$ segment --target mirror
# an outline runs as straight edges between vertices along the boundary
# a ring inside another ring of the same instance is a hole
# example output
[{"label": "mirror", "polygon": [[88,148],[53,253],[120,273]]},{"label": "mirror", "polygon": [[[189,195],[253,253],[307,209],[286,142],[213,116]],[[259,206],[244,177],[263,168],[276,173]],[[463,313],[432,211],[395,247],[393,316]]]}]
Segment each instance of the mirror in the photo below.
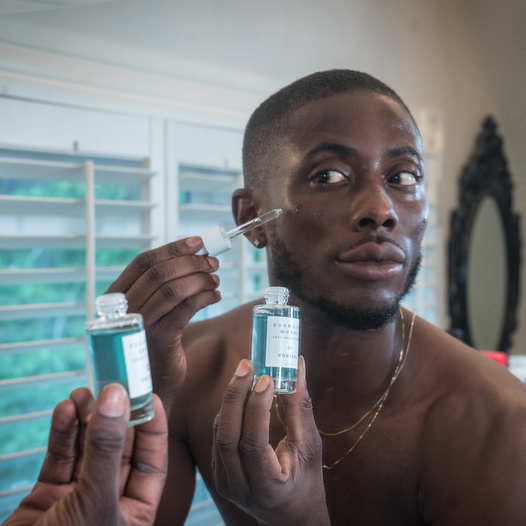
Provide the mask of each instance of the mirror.
[{"label": "mirror", "polygon": [[449,244],[449,307],[451,319],[451,333],[466,343],[480,350],[493,350],[508,351],[511,343],[511,336],[516,326],[516,310],[519,292],[520,248],[519,227],[519,217],[512,213],[512,185],[496,124],[491,116],[484,121],[482,129],[476,140],[475,150],[462,172],[460,179],[460,207],[452,213]]},{"label": "mirror", "polygon": [[[526,33],[521,22],[526,19],[526,2],[481,0],[372,2],[367,0],[317,2],[214,0],[191,1],[187,0],[0,0],[0,101],[24,107],[39,103],[43,112],[58,107],[65,117],[52,120],[56,127],[78,122],[68,117],[70,110],[89,119],[92,109],[109,123],[122,118],[134,124],[126,129],[141,148],[125,146],[126,152],[152,158],[152,169],[161,171],[167,189],[151,195],[160,203],[154,210],[158,243],[172,241],[181,232],[176,209],[186,191],[176,176],[180,164],[187,174],[207,175],[211,170],[229,178],[235,133],[240,134],[250,114],[263,99],[297,78],[314,71],[343,67],[369,72],[393,87],[420,119],[426,150],[427,195],[433,195],[436,221],[429,226],[437,242],[424,248],[436,266],[422,268],[421,314],[431,312],[440,328],[448,325],[442,269],[447,265],[444,255],[443,219],[456,195],[456,180],[481,117],[494,112],[505,134],[508,156],[517,172],[517,186],[522,185],[520,167],[526,167],[526,98],[522,86],[526,85]],[[484,293],[499,277],[492,294],[491,326],[484,320],[480,325],[490,333],[478,340],[479,329],[474,327],[475,345],[508,349],[514,326],[518,292],[518,242],[509,246],[510,222],[502,216],[512,203],[502,207],[495,191],[468,193],[479,200],[463,202],[456,233],[451,284],[452,310],[463,314],[452,318],[461,338],[470,343],[468,328],[483,317],[472,308],[489,302],[466,297],[477,291]],[[13,480],[0,475],[0,524],[3,507],[18,505],[28,479],[20,465],[32,467],[38,462],[33,450],[46,445],[32,429],[44,429],[41,418],[2,426],[0,456],[14,454]],[[0,110],[0,122],[6,130],[0,141],[8,145],[30,142],[42,148],[79,156],[86,149],[85,140],[54,133],[51,128],[26,125],[28,112],[20,111],[11,117]],[[31,373],[24,353],[15,351],[23,372],[16,376],[81,369],[74,360],[51,360]],[[510,256],[500,260],[488,278],[478,278],[472,266],[484,256],[500,254],[503,242]],[[119,134],[109,132],[109,126],[95,126],[96,145],[90,152],[111,152]],[[212,524],[203,480],[198,481],[195,514],[208,514],[201,522]],[[4,396],[15,419],[38,410],[21,409],[16,398]],[[500,241],[488,246],[486,231],[500,217]],[[228,134],[228,153],[220,151],[218,135]],[[2,379],[11,378],[4,356],[0,357]],[[237,297],[225,297],[219,305],[229,310]],[[49,285],[49,297],[56,295],[63,283]],[[486,182],[497,179],[498,170],[490,168]],[[196,133],[200,128],[209,127],[205,140]],[[265,282],[254,279],[254,290],[261,290]],[[227,280],[234,286],[237,282],[230,269]],[[263,261],[254,259],[251,276]],[[186,177],[186,189],[192,188],[193,177]],[[25,439],[13,447],[15,434]],[[521,338],[526,339],[526,324],[523,320]],[[46,296],[30,303],[54,301]],[[4,294],[5,302],[13,302],[13,295]],[[484,255],[467,256],[480,248]],[[519,315],[526,321],[526,304]],[[108,220],[105,224],[112,228],[118,223]],[[7,223],[0,218],[0,231]],[[140,119],[149,119],[143,129]],[[436,183],[429,185],[431,172]],[[54,357],[64,350],[52,350]],[[14,280],[7,270],[5,279]]]},{"label": "mirror", "polygon": [[496,201],[491,196],[484,196],[481,201],[475,213],[472,236],[469,243],[467,273],[467,297],[468,319],[473,346],[478,349],[485,350],[497,349],[504,317],[506,296],[507,260],[505,241],[505,232]]}]

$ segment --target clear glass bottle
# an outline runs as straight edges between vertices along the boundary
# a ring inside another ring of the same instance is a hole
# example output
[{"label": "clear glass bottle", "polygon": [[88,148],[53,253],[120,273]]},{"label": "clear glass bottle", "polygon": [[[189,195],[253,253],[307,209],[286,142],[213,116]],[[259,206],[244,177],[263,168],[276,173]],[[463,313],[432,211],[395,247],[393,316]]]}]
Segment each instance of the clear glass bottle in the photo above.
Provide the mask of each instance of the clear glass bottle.
[{"label": "clear glass bottle", "polygon": [[300,353],[300,320],[298,307],[287,305],[290,290],[284,287],[268,287],[265,292],[265,304],[255,306],[253,310],[253,324],[251,357],[255,370],[255,381],[264,374],[268,375],[273,379],[276,393],[294,393],[296,389],[297,379],[298,357]]},{"label": "clear glass bottle", "polygon": [[86,322],[85,327],[92,369],[95,394],[96,397],[104,386],[110,383],[119,383],[125,387],[130,397],[130,426],[136,425],[149,420],[154,416],[152,393],[153,391],[148,353],[142,315],[138,314],[127,314],[128,303],[124,294],[120,293],[101,295],[96,300],[96,308],[99,318]]}]

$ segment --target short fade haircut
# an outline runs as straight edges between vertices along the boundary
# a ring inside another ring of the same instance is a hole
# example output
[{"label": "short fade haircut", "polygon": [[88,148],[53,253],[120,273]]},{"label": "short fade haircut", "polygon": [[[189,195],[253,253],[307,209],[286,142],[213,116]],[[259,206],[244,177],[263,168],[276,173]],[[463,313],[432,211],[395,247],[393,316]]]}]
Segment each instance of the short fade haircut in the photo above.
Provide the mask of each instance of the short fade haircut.
[{"label": "short fade haircut", "polygon": [[243,145],[243,164],[245,184],[245,188],[253,188],[257,186],[264,186],[272,168],[271,163],[272,155],[283,141],[287,140],[288,125],[291,114],[298,109],[310,102],[329,97],[343,92],[368,91],[391,98],[400,104],[408,113],[412,117],[408,108],[395,91],[385,84],[367,73],[350,70],[336,69],[314,73],[302,78],[283,88],[264,101],[254,112],[250,118],[245,131]]}]

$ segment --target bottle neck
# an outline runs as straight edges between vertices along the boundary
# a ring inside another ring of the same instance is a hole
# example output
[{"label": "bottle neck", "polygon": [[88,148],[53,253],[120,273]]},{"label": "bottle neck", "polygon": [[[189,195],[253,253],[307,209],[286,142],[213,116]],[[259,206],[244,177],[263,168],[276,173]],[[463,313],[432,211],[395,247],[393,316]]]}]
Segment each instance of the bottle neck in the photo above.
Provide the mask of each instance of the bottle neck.
[{"label": "bottle neck", "polygon": [[116,319],[125,316],[127,312],[127,307],[122,308],[102,309],[98,308],[97,311],[98,316],[107,319]]},{"label": "bottle neck", "polygon": [[279,299],[273,300],[275,299],[270,300],[266,299],[266,304],[269,305],[287,305],[287,300],[285,299]]},{"label": "bottle neck", "polygon": [[267,296],[265,297],[265,301],[267,305],[287,305],[288,301],[288,295],[281,295],[277,296]]}]

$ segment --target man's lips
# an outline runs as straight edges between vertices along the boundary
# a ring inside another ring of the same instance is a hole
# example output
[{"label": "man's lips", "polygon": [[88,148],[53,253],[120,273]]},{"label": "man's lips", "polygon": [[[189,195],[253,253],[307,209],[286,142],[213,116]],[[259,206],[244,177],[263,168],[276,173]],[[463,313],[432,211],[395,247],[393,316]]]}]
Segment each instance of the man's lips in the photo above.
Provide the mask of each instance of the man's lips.
[{"label": "man's lips", "polygon": [[337,258],[337,263],[343,272],[355,278],[365,280],[378,280],[387,279],[399,274],[402,270],[402,265],[405,260],[405,256],[402,250],[395,245],[389,242],[379,243],[371,242],[367,242],[344,253]]}]

